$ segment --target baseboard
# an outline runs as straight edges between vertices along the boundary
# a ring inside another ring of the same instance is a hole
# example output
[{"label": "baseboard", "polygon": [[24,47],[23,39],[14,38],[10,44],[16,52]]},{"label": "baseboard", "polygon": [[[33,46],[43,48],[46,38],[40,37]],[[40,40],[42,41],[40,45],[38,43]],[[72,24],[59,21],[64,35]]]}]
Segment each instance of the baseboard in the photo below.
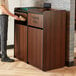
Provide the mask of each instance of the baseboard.
[{"label": "baseboard", "polygon": [[70,61],[66,61],[65,63],[66,64],[64,65],[69,67],[74,66],[74,61],[68,62]]},{"label": "baseboard", "polygon": [[7,45],[7,49],[13,49],[14,47],[14,45]]}]

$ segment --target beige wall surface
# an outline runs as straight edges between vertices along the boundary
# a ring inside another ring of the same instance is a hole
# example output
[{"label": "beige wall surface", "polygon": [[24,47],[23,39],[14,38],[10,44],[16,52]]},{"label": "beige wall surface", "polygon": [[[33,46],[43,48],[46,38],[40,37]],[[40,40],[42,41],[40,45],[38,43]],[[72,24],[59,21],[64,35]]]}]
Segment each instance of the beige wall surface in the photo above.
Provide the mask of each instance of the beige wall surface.
[{"label": "beige wall surface", "polygon": [[71,10],[70,9],[70,0],[45,0],[45,2],[48,2],[52,4],[52,8],[59,9]]},{"label": "beige wall surface", "polygon": [[[14,43],[14,19],[13,18],[9,16],[8,31],[8,36],[7,45],[13,45]],[[14,7],[16,7],[20,6],[20,4],[19,0],[8,0],[9,4],[9,9],[13,14],[14,12]]]},{"label": "beige wall surface", "polygon": [[27,7],[34,6],[38,6],[39,7],[43,5],[44,1],[45,0],[25,0],[21,1],[21,7]]}]

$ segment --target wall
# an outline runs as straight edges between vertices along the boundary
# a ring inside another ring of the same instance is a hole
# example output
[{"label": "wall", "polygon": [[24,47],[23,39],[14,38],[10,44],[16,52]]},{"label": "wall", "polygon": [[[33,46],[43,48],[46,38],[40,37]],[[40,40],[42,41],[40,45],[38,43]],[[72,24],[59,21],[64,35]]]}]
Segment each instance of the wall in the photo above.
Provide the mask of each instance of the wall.
[{"label": "wall", "polygon": [[[8,31],[8,38],[7,45],[13,45],[14,43],[14,19],[13,18],[9,16]],[[9,9],[13,14],[14,12],[14,7],[16,7],[20,6],[20,2],[17,0],[8,0],[9,4]]]},{"label": "wall", "polygon": [[69,51],[69,61],[72,62],[74,61],[74,35],[75,29],[74,31],[75,25],[75,0],[71,0],[70,3],[70,8],[71,6],[70,11],[70,41],[69,48],[70,46]]},{"label": "wall", "polygon": [[42,7],[43,6],[44,0],[25,0],[21,1],[21,7],[31,7],[29,6],[35,7],[33,6]]},{"label": "wall", "polygon": [[52,4],[52,8],[59,9],[63,9],[70,10],[70,0],[45,0],[45,2],[48,2]]}]

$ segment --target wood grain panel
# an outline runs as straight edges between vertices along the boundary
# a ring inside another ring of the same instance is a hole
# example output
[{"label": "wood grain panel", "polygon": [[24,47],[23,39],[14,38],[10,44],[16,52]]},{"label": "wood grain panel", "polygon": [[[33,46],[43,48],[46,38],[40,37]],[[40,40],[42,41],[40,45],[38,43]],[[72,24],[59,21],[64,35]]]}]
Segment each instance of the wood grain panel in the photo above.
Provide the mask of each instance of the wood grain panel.
[{"label": "wood grain panel", "polygon": [[20,42],[19,40],[20,44],[20,59],[26,61],[27,61],[27,27],[25,26],[21,26],[20,24]]},{"label": "wood grain panel", "polygon": [[[53,40],[54,36],[54,27],[53,29],[54,25],[54,20],[53,21],[54,17],[52,15],[50,18],[50,12],[45,12],[44,15],[45,15],[44,18],[44,23],[45,21],[44,28],[45,26],[44,31],[44,52],[43,57],[44,55],[43,60],[43,70],[51,69],[51,68],[55,66],[55,59],[54,46],[54,38]],[[53,12],[52,14],[54,14]],[[47,13],[47,17],[46,15]],[[53,24],[51,24],[52,22]],[[48,37],[47,38],[47,36],[48,36]],[[46,40],[46,41],[45,42],[45,40]],[[52,51],[53,51],[53,52],[52,53]]]},{"label": "wood grain panel", "polygon": [[15,38],[14,43],[15,41],[15,50],[14,48],[15,53],[14,53],[16,58],[20,58],[19,57],[20,45],[18,44],[20,44],[19,40],[20,40],[19,36],[20,38],[19,33],[19,27],[16,23],[15,25],[15,29],[14,27],[15,31],[14,32]]},{"label": "wood grain panel", "polygon": [[29,13],[28,16],[28,25],[34,26],[37,27],[43,28],[43,15],[39,14],[35,14]]},{"label": "wood grain panel", "polygon": [[15,56],[19,59],[24,61],[27,62],[27,27],[22,25],[16,24],[15,27]]},{"label": "wood grain panel", "polygon": [[[54,68],[63,67],[65,64],[65,33],[66,19],[66,15],[65,11],[53,11],[49,12],[45,12],[44,15],[45,15],[44,20],[45,18],[44,23],[45,21],[44,28],[45,26],[44,33],[44,57],[43,64],[44,62],[43,69],[43,70],[54,69]],[[45,31],[46,30],[48,31]]]},{"label": "wood grain panel", "polygon": [[[45,70],[49,70],[62,67],[65,65],[65,51],[67,47],[68,49],[68,45],[65,44],[67,43],[68,44],[67,40],[68,42],[68,31],[66,31],[68,27],[69,26],[66,27],[67,24],[68,26],[68,21],[67,23],[66,21],[67,19],[66,15],[66,11],[61,10],[57,10],[43,11],[42,13],[36,12],[35,14],[36,9],[34,12],[32,10],[31,13],[28,13],[28,25],[31,25],[27,27],[23,26],[16,26],[15,31],[15,53],[16,57],[24,61],[25,58],[25,62],[27,58],[29,64],[30,64],[41,69],[47,71]],[[27,52],[24,50],[28,49]],[[41,29],[40,28],[43,28],[43,30]],[[33,26],[35,27],[30,27]],[[38,9],[37,11],[39,11]],[[37,28],[38,26],[39,28]]]},{"label": "wood grain panel", "polygon": [[33,28],[29,27],[28,30],[28,60],[29,64],[30,64],[42,69],[42,64],[43,50],[43,31],[40,29]]}]

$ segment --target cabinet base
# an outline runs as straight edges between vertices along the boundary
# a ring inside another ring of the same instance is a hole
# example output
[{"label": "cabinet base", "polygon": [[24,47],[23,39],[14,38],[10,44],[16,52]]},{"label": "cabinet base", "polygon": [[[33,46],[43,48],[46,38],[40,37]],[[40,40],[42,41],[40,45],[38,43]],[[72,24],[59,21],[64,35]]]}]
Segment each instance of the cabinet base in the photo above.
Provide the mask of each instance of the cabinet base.
[{"label": "cabinet base", "polygon": [[74,61],[68,62],[70,61],[66,61],[65,63],[66,64],[64,65],[69,67],[74,66]]}]

